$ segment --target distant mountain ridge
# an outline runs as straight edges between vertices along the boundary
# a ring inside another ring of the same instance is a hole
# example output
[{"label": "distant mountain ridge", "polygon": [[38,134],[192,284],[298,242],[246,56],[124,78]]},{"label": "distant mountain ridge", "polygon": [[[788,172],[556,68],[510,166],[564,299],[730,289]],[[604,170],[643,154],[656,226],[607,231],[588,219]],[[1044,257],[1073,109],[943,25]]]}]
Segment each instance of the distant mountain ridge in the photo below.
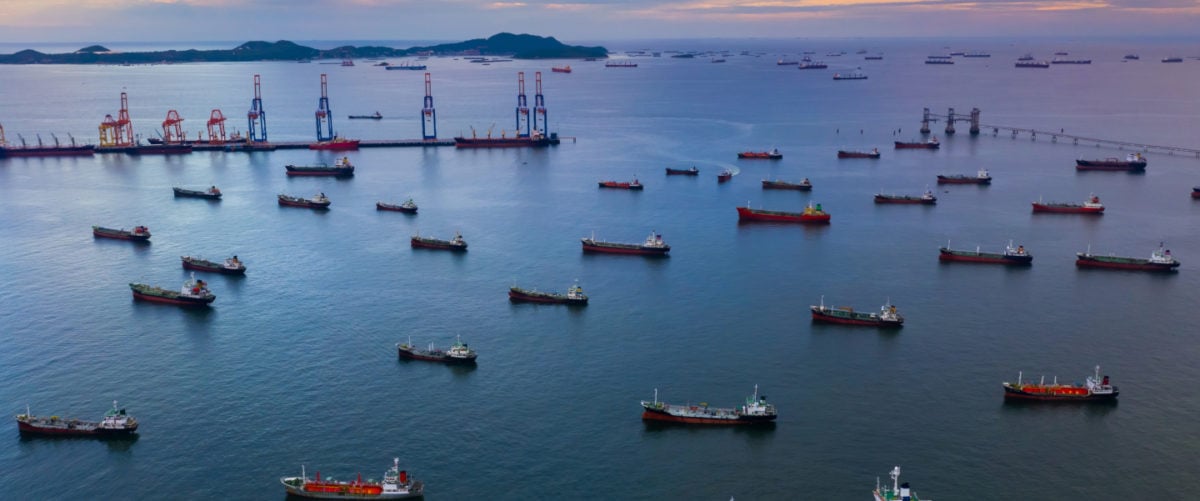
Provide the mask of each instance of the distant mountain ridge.
[{"label": "distant mountain ridge", "polygon": [[320,50],[284,40],[274,42],[250,41],[228,50],[175,50],[144,52],[112,52],[100,45],[94,45],[69,53],[47,54],[29,49],[6,55],[0,55],[0,64],[123,64],[262,61],[383,57],[401,57],[417,54],[506,56],[521,59],[534,59],[607,57],[607,50],[602,46],[590,47],[565,45],[554,38],[525,34],[500,33],[487,38],[474,39],[461,42],[405,49],[376,46],[344,46],[326,50]]}]

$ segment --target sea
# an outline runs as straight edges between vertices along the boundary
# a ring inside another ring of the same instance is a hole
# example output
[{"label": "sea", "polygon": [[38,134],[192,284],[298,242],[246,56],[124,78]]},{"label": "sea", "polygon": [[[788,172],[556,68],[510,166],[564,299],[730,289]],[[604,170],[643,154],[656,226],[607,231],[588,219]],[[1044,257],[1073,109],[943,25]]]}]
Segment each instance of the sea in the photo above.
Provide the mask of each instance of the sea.
[{"label": "sea", "polygon": [[[1200,43],[1194,40],[820,39],[597,41],[637,68],[607,68],[604,61],[559,60],[476,63],[453,57],[428,58],[439,137],[514,135],[519,73],[532,108],[539,71],[549,127],[563,142],[547,149],[364,148],[347,154],[309,151],[0,159],[0,410],[96,420],[116,402],[141,422],[136,441],[21,437],[12,420],[0,434],[0,483],[10,499],[282,499],[280,477],[320,471],[324,478],[380,478],[394,459],[436,499],[866,499],[896,465],[922,499],[1184,499],[1195,491],[1200,343],[1191,313],[1200,302],[1200,203],[1189,196],[1200,180],[1200,157],[1147,151],[1146,173],[1075,172],[1075,159],[1119,157],[1141,149],[992,129],[1003,126],[1154,145],[1200,148]],[[157,137],[167,111],[176,110],[190,139],[201,133],[213,109],[222,109],[227,133],[245,132],[255,75],[260,75],[270,141],[313,141],[321,75],[326,74],[335,132],[344,137],[377,140],[421,137],[423,71],[389,71],[360,59],[350,68],[333,61],[89,66],[0,66],[0,120],[8,142],[98,141],[97,126],[127,92],[133,127],[142,139]],[[757,391],[778,408],[777,424],[765,428],[660,426],[642,423],[640,400],[733,408]],[[200,274],[217,297],[210,309],[191,310],[133,301],[131,281],[177,289],[191,275],[179,265],[183,254],[218,260],[235,254],[249,267],[245,277]],[[1097,368],[1121,389],[1118,405],[1012,404],[1002,397],[1005,381],[1081,382]],[[1183,264],[1172,275],[1076,269],[1076,252],[1146,257],[1162,244]],[[896,332],[812,323],[809,306],[823,304],[871,312],[891,302],[907,320]],[[944,120],[930,124],[940,150],[893,150],[893,141],[918,141],[923,108],[940,115],[981,110],[982,133],[946,135]],[[1034,255],[1031,268],[938,263],[939,246],[1000,252],[1010,241]],[[811,201],[833,215],[830,226],[738,224],[736,206],[799,211]],[[581,237],[635,243],[657,233],[672,247],[668,259],[582,254]],[[399,360],[396,344],[446,347],[459,339],[479,352],[476,368]],[[509,303],[509,286],[562,291],[576,282],[591,296],[586,308]],[[1102,217],[1031,214],[1032,201],[1081,202],[1093,193],[1108,208]],[[284,165],[331,163],[343,156],[358,167],[353,179],[288,178]],[[470,243],[465,254],[410,249],[412,234],[448,238],[457,231]],[[151,228],[149,245],[93,238],[90,226]],[[1026,52],[1049,61],[1057,51],[1093,63],[1018,70],[1012,63]],[[874,193],[917,194],[936,191],[937,206],[875,205]],[[276,194],[330,197],[326,213],[276,206]],[[995,179],[990,186],[938,186],[938,174],[973,174],[983,167]],[[812,192],[763,191],[762,179],[803,180],[814,185]],[[173,198],[172,186],[224,191],[220,202]],[[375,210],[374,203],[411,199],[421,207],[416,216]],[[987,51],[989,58],[954,58],[954,65],[923,65],[927,55]],[[880,160],[837,160],[837,149],[880,149]],[[639,179],[642,192],[597,189],[598,180]],[[776,63],[805,55],[830,67],[801,72]],[[737,160],[737,152],[774,149],[783,160]],[[665,176],[664,167],[693,167],[699,176]],[[834,81],[832,75],[859,70],[868,80]],[[714,179],[725,168],[736,173],[727,184]],[[347,120],[379,111],[383,120]]]}]

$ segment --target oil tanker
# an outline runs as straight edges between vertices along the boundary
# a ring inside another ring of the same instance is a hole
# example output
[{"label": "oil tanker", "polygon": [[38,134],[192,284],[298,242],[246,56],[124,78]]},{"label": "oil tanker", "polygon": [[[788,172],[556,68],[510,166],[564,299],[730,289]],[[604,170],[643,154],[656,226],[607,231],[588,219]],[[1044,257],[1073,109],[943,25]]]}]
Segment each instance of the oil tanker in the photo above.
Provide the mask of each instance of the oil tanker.
[{"label": "oil tanker", "polygon": [[1088,376],[1083,384],[1059,384],[1056,377],[1051,384],[1046,384],[1043,376],[1039,383],[1025,382],[1020,371],[1017,383],[1003,382],[1004,398],[1048,401],[1072,401],[1076,402],[1097,401],[1114,401],[1120,393],[1118,387],[1110,384],[1109,376],[1105,375],[1102,379],[1099,373],[1100,367],[1096,366],[1094,376]]},{"label": "oil tanker", "polygon": [[777,417],[777,412],[774,406],[768,402],[765,395],[759,396],[757,384],[753,396],[746,398],[745,404],[734,408],[713,408],[704,403],[696,405],[674,405],[659,401],[657,388],[653,401],[640,401],[643,408],[642,420],[649,421],[689,424],[714,425],[760,425],[773,423]]},{"label": "oil tanker", "polygon": [[27,407],[26,413],[16,416],[19,433],[24,434],[66,436],[88,436],[111,437],[129,436],[135,434],[139,424],[136,419],[128,415],[124,408],[119,408],[115,399],[112,407],[99,422],[65,418],[57,416],[34,416]]},{"label": "oil tanker", "polygon": [[339,481],[329,478],[323,480],[318,471],[315,478],[308,478],[303,467],[300,477],[281,477],[280,481],[289,496],[313,499],[382,499],[387,500],[398,499],[421,498],[424,492],[423,483],[410,478],[405,470],[399,470],[399,460],[395,457],[393,466],[384,473],[382,481],[362,480],[361,473],[354,481]]},{"label": "oil tanker", "polygon": [[1086,252],[1077,253],[1076,266],[1080,268],[1091,268],[1163,272],[1175,272],[1181,263],[1173,258],[1169,249],[1164,249],[1161,243],[1159,248],[1153,251],[1149,259],[1144,259],[1129,257],[1108,256],[1094,255],[1090,253],[1090,249]]}]

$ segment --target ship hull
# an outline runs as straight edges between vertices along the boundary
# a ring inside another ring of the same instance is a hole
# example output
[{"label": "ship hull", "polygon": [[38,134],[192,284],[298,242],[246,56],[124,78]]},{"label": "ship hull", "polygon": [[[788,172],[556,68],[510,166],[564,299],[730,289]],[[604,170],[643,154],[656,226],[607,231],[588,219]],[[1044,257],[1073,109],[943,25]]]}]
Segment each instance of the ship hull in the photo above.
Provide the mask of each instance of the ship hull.
[{"label": "ship hull", "polygon": [[244,266],[234,269],[227,268],[220,264],[216,263],[211,265],[200,263],[194,261],[182,260],[181,262],[184,269],[197,271],[210,272],[231,275],[244,275],[246,270]]},{"label": "ship hull", "polygon": [[1192,193],[1191,191],[1191,198],[1196,199],[1200,199],[1200,189],[1196,189],[1194,188]]},{"label": "ship hull", "polygon": [[201,308],[208,307],[216,298],[200,298],[170,297],[144,293],[134,290],[133,295],[134,299],[150,302],[169,305]]},{"label": "ship hull", "polygon": [[344,169],[340,168],[331,168],[327,169],[319,168],[311,168],[291,166],[286,166],[288,176],[313,176],[336,177],[352,177],[354,174],[354,168],[349,168]]},{"label": "ship hull", "polygon": [[278,205],[288,207],[306,208],[320,210],[328,210],[330,206],[329,202],[322,203],[307,201],[296,201],[280,199],[279,198]]},{"label": "ship hull", "polygon": [[902,327],[902,322],[892,322],[875,319],[848,317],[836,316],[813,310],[811,319],[815,322],[821,322],[841,325],[862,326],[885,328],[898,328]]},{"label": "ship hull", "polygon": [[44,157],[67,156],[92,156],[94,153],[94,146],[79,146],[75,147],[39,147],[17,148],[6,148],[0,147],[0,157],[8,157],[12,158],[21,157]]},{"label": "ship hull", "polygon": [[1082,395],[1063,394],[1035,392],[1030,392],[1009,386],[1005,386],[1005,399],[1012,399],[1046,401],[1069,402],[1108,402],[1115,401],[1119,395],[1119,391],[1114,390],[1112,394],[1094,394],[1090,393]]},{"label": "ship hull", "polygon": [[337,491],[331,492],[307,491],[287,484],[283,484],[289,497],[309,499],[351,499],[355,500],[376,499],[388,500],[399,499],[416,499],[423,498],[423,489],[421,489],[418,482],[416,486],[409,492],[396,493],[353,493],[348,490],[343,493],[339,487]]},{"label": "ship hull", "polygon": [[633,185],[629,183],[601,182],[598,183],[599,188],[632,190],[634,191],[643,190],[643,185]]},{"label": "ship hull", "polygon": [[586,298],[580,299],[575,299],[569,298],[564,295],[558,295],[550,296],[535,294],[531,294],[516,290],[510,290],[508,296],[510,301],[515,303],[524,302],[547,304],[585,305],[589,302]]},{"label": "ship hull", "polygon": [[699,171],[698,170],[682,169],[678,169],[666,168],[666,175],[678,175],[697,176]]},{"label": "ship hull", "polygon": [[213,200],[219,200],[223,194],[217,193],[210,193],[202,191],[189,190],[178,188],[173,188],[174,194],[175,197],[194,198],[199,198]]},{"label": "ship hull", "polygon": [[1046,204],[1032,203],[1032,211],[1035,213],[1048,213],[1071,214],[1094,214],[1099,215],[1103,213],[1104,209],[1102,206],[1097,208],[1078,206],[1061,206]]},{"label": "ship hull", "polygon": [[762,188],[766,190],[782,190],[805,191],[811,191],[812,188],[811,184],[805,185],[807,184],[786,183],[767,181],[762,181]]},{"label": "ship hull", "polygon": [[879,153],[855,152],[840,150],[838,152],[837,158],[842,159],[879,159],[881,155]]},{"label": "ship hull", "polygon": [[588,243],[584,241],[582,248],[584,252],[597,253],[654,256],[668,256],[669,248],[664,249],[660,248],[649,248],[633,245],[623,246],[617,246],[613,244]]},{"label": "ship hull", "polygon": [[738,159],[758,159],[775,160],[782,159],[782,154],[774,155],[767,153],[752,153],[745,152],[741,153],[738,153]]},{"label": "ship hull", "polygon": [[965,251],[954,251],[942,248],[939,254],[939,261],[944,262],[955,262],[1025,266],[1031,265],[1032,261],[1032,256],[1028,255],[1022,256],[1018,256],[990,253],[981,253]]},{"label": "ship hull", "polygon": [[643,421],[650,421],[670,423],[727,426],[750,425],[759,425],[772,424],[775,420],[777,416],[738,416],[732,419],[712,418],[673,415],[665,411],[645,408],[642,417]]},{"label": "ship hull", "polygon": [[117,230],[94,229],[93,232],[94,237],[112,239],[141,242],[148,242],[151,235],[135,235],[130,232]]},{"label": "ship hull", "polygon": [[966,177],[959,177],[938,175],[937,178],[937,184],[965,184],[986,185],[990,185],[991,181],[991,178]]},{"label": "ship hull", "polygon": [[413,214],[417,213],[418,209],[414,207],[410,208],[397,205],[385,204],[377,202],[376,206],[377,210],[399,212]]},{"label": "ship hull", "polygon": [[453,244],[448,241],[432,241],[424,239],[411,238],[411,248],[417,248],[439,250],[446,250],[459,252],[463,252],[467,250],[466,245],[459,246]]},{"label": "ship hull", "polygon": [[547,147],[553,144],[551,139],[546,137],[536,139],[530,138],[475,138],[455,137],[454,139],[456,148],[536,148]]},{"label": "ship hull", "polygon": [[792,223],[819,224],[829,224],[831,219],[830,214],[812,215],[806,215],[802,213],[793,213],[778,211],[764,212],[742,207],[738,207],[739,221],[787,222]]},{"label": "ship hull", "polygon": [[131,147],[125,150],[126,153],[132,155],[162,155],[185,154],[191,153],[194,148],[190,145],[152,145],[150,146],[139,146]]},{"label": "ship hull", "polygon": [[892,204],[915,205],[936,205],[936,199],[907,198],[889,197],[876,195],[874,199],[874,203],[879,204]]},{"label": "ship hull", "polygon": [[895,149],[939,149],[941,145],[934,143],[929,143],[921,142],[917,143],[901,142],[897,141],[893,143],[895,144]]},{"label": "ship hull", "polygon": [[473,356],[466,358],[451,357],[443,355],[434,355],[424,354],[400,347],[398,350],[398,358],[404,360],[412,360],[436,362],[453,365],[475,365],[477,357]]},{"label": "ship hull", "polygon": [[1076,170],[1081,171],[1115,171],[1138,172],[1144,172],[1147,166],[1146,162],[1114,162],[1091,161],[1077,160]]},{"label": "ship hull", "polygon": [[1121,261],[1106,261],[1087,256],[1079,256],[1076,262],[1076,266],[1080,268],[1109,269],[1135,271],[1162,272],[1175,272],[1180,264],[1179,262],[1169,263],[1153,263],[1146,260],[1134,259],[1127,258]]},{"label": "ship hull", "polygon": [[136,425],[129,428],[117,429],[108,429],[104,428],[86,429],[46,426],[38,426],[22,421],[18,421],[18,430],[20,434],[29,435],[35,435],[73,437],[125,437],[135,435],[137,429]]}]

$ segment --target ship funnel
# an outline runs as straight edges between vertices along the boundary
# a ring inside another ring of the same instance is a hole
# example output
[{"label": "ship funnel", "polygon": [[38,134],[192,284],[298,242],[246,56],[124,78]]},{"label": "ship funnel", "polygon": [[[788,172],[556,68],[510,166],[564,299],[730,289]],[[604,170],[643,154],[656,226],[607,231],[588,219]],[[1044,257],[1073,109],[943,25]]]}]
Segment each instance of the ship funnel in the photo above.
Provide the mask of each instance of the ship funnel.
[{"label": "ship funnel", "polygon": [[906,483],[902,484],[899,492],[901,501],[911,501],[911,497],[909,485],[906,481]]},{"label": "ship funnel", "polygon": [[402,469],[399,473],[399,479],[401,484],[406,484],[407,482],[407,471]]}]

